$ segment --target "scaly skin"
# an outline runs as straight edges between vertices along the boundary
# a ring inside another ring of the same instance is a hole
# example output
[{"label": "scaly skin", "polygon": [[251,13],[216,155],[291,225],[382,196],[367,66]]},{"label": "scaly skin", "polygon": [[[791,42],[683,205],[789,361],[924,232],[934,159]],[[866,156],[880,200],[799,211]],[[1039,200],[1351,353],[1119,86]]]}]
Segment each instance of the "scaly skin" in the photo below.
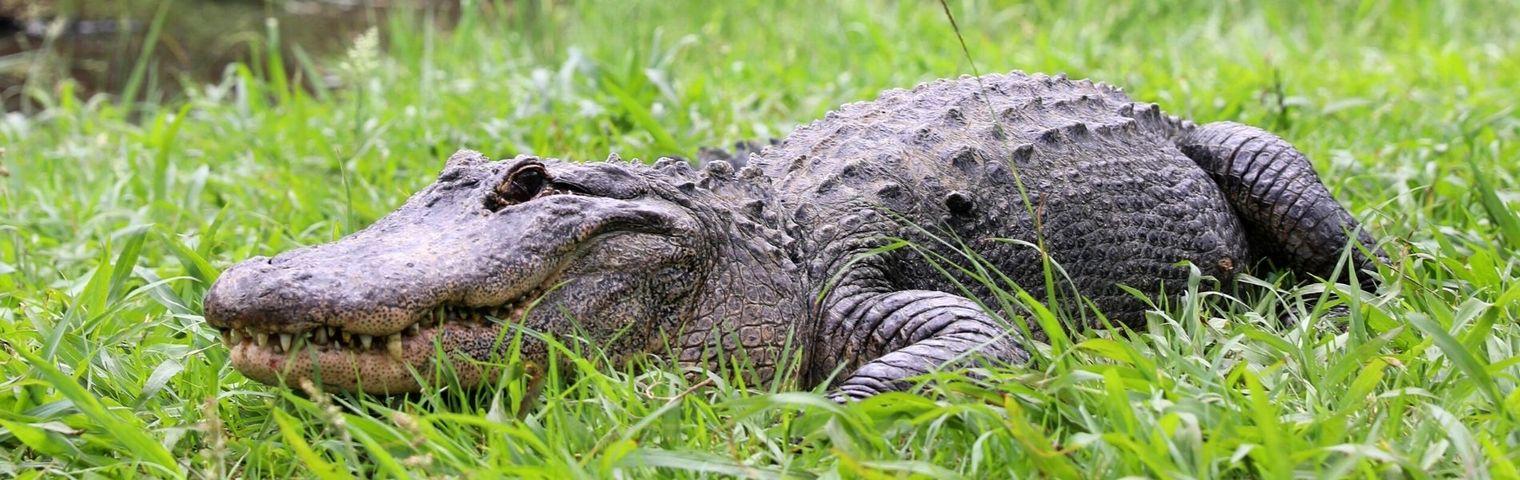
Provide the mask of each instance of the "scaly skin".
[{"label": "scaly skin", "polygon": [[[474,361],[501,356],[516,324],[537,332],[580,335],[613,354],[674,353],[684,362],[707,365],[737,359],[752,365],[755,382],[774,381],[788,344],[804,353],[798,373],[806,386],[830,381],[839,400],[905,388],[909,377],[967,361],[992,364],[1024,361],[1023,338],[979,308],[993,300],[965,277],[945,277],[924,256],[960,257],[954,245],[968,246],[1037,298],[1046,298],[1043,259],[1029,244],[1043,245],[1063,270],[1057,294],[1063,308],[1085,315],[1081,294],[1111,319],[1131,324],[1141,321],[1147,304],[1118,288],[1122,284],[1148,292],[1183,292],[1189,272],[1183,261],[1224,282],[1259,264],[1328,276],[1357,225],[1316,178],[1307,160],[1287,143],[1259,129],[1233,124],[1194,125],[1133,102],[1115,88],[1056,77],[1015,74],[948,80],[883,93],[877,100],[847,105],[757,153],[744,143],[735,155],[704,149],[705,169],[667,158],[652,167],[619,161],[579,164],[525,157],[493,163],[468,150],[452,157],[437,181],[373,226],[333,243],[246,261],[225,272],[206,296],[205,319],[228,337],[234,365],[251,378],[270,383],[308,378],[341,390],[394,393],[418,390],[417,376],[433,382],[434,352],[446,352],[462,385],[489,383],[493,373]],[[1360,231],[1353,264],[1367,280],[1381,255],[1368,232]],[[546,355],[542,342],[528,338],[522,352],[528,362],[542,362]],[[913,242],[918,249],[879,250],[895,238]],[[963,297],[957,284],[972,285],[972,297]],[[291,346],[282,345],[280,333],[295,335]]]}]

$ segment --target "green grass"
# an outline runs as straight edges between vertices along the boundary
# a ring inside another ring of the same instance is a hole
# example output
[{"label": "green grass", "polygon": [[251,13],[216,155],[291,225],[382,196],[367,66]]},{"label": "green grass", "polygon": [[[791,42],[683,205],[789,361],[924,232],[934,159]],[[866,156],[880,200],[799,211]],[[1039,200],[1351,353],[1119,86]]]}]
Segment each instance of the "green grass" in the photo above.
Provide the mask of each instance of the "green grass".
[{"label": "green grass", "polygon": [[[315,477],[429,476],[591,478],[616,476],[879,477],[1498,477],[1520,477],[1520,326],[1519,121],[1513,112],[1520,75],[1520,7],[1512,2],[1318,2],[1310,6],[1201,1],[1148,6],[1096,1],[1048,1],[1028,5],[952,2],[968,51],[980,72],[1046,71],[1104,80],[1197,121],[1233,120],[1268,127],[1306,150],[1331,188],[1390,245],[1398,260],[1378,296],[1317,283],[1294,287],[1270,276],[1238,298],[1190,291],[1137,331],[1079,331],[1039,346],[1028,367],[988,372],[982,381],[946,374],[928,396],[893,394],[842,407],[813,392],[743,388],[721,372],[690,378],[655,358],[646,369],[623,368],[581,343],[566,347],[577,371],[548,382],[539,400],[522,409],[523,381],[508,375],[500,389],[473,397],[447,392],[392,400],[336,395],[298,396],[241,378],[199,315],[201,296],[221,268],[251,256],[332,240],[379,217],[430,180],[450,152],[465,146],[499,157],[525,152],[583,160],[693,153],[698,146],[779,135],[841,103],[872,98],[879,90],[972,72],[939,4],[932,2],[669,2],[479,2],[452,31],[438,31],[416,16],[390,18],[385,41],[342,58],[300,58],[302,77],[337,71],[347,87],[304,92],[277,78],[284,60],[271,50],[175,103],[124,104],[113,97],[78,98],[68,84],[28,91],[44,111],[0,120],[0,275],[0,476]],[[1277,315],[1322,295],[1355,306],[1353,315],[1282,326]]]}]

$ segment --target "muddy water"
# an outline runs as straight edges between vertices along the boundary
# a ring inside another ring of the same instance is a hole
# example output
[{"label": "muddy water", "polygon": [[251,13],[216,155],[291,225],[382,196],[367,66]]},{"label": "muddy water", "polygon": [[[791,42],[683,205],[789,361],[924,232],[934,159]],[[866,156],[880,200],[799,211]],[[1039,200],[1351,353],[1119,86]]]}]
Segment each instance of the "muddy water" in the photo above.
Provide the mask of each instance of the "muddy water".
[{"label": "muddy water", "polygon": [[[397,11],[421,14],[431,9],[442,22],[454,17],[458,2],[447,0],[175,0],[165,13],[162,29],[150,48],[136,99],[150,102],[178,97],[186,84],[220,81],[231,62],[248,62],[270,45],[269,32],[277,31],[286,69],[292,79],[309,86],[315,80],[298,61],[297,49],[319,66],[343,52],[358,34],[374,26],[384,27],[386,16]],[[41,105],[28,91],[56,92],[64,79],[73,78],[82,97],[104,92],[120,98],[141,58],[161,0],[0,0],[0,102],[8,112],[34,113]]]}]

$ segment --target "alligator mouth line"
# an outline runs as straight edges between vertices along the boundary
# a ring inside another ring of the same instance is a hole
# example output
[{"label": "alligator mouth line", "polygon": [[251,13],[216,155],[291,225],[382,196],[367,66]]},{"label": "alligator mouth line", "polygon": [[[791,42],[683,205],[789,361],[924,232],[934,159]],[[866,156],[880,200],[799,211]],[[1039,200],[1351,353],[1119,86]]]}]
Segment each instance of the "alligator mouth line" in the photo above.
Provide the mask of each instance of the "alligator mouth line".
[{"label": "alligator mouth line", "polygon": [[445,331],[477,331],[519,319],[549,289],[543,285],[500,305],[487,307],[473,307],[454,305],[444,305],[428,310],[399,331],[385,335],[358,334],[345,330],[342,326],[320,325],[296,332],[280,333],[264,331],[249,327],[236,328],[226,327],[218,328],[222,341],[227,348],[246,357],[256,356],[268,359],[296,356],[308,348],[314,348],[319,355],[338,354],[382,354],[398,362],[406,363],[407,352],[416,347],[431,348],[430,340]]}]

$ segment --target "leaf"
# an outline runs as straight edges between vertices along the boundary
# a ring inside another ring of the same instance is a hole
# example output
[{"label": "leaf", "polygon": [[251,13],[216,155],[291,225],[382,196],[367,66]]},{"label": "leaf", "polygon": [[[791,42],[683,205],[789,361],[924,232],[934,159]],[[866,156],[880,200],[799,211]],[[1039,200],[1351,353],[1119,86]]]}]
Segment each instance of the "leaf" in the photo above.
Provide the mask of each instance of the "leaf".
[{"label": "leaf", "polygon": [[1398,326],[1376,337],[1364,342],[1353,350],[1343,355],[1331,365],[1329,369],[1325,371],[1322,377],[1325,384],[1331,385],[1338,384],[1353,372],[1362,368],[1367,362],[1380,361],[1375,359],[1383,347],[1404,332],[1404,327]]},{"label": "leaf", "polygon": [[1133,361],[1128,348],[1116,341],[1104,338],[1091,338],[1083,341],[1075,345],[1075,349],[1089,351],[1101,357],[1128,365],[1133,365]]},{"label": "leaf", "polygon": [[184,369],[184,365],[176,359],[171,358],[159,364],[150,375],[144,384],[137,400],[134,404],[134,409],[140,408],[147,400],[157,394],[168,382],[172,378]]},{"label": "leaf", "polygon": [[1374,359],[1362,368],[1341,399],[1340,409],[1344,410],[1358,404],[1365,402],[1367,397],[1384,377],[1384,372],[1388,364],[1383,359]]},{"label": "leaf", "polygon": [[[773,478],[796,477],[806,474],[789,470],[785,476],[779,471],[769,468],[747,466],[732,459],[702,452],[684,452],[647,448],[639,448],[627,456],[619,463],[625,467],[646,467],[663,468],[691,472],[697,472],[747,478]],[[814,478],[810,474],[801,478]]]},{"label": "leaf", "polygon": [[125,85],[122,90],[122,103],[127,111],[131,111],[143,78],[147,71],[153,52],[158,48],[158,40],[173,1],[167,0],[161,3],[153,21],[150,25],[148,31],[141,44],[141,51]]},{"label": "leaf", "polygon": [[1457,456],[1467,471],[1466,478],[1479,478],[1478,474],[1482,471],[1481,469],[1478,455],[1481,448],[1472,435],[1471,431],[1457,418],[1448,411],[1435,404],[1425,404],[1431,415],[1442,428],[1455,450]]},{"label": "leaf", "polygon": [[203,287],[209,287],[216,278],[220,272],[201,256],[178,240],[168,235],[160,235],[161,240],[171,247],[172,251],[183,267],[190,276],[200,281]]},{"label": "leaf", "polygon": [[179,109],[166,129],[155,128],[154,137],[151,142],[155,148],[153,176],[151,183],[153,198],[160,201],[167,200],[167,190],[171,177],[170,162],[179,133],[188,115],[189,110],[192,104],[186,103]]},{"label": "leaf", "polygon": [[1274,478],[1287,477],[1291,470],[1291,465],[1285,455],[1288,451],[1287,440],[1283,437],[1284,427],[1279,421],[1277,407],[1271,400],[1256,374],[1243,365],[1239,370],[1247,388],[1249,412],[1260,438],[1263,449],[1259,450],[1263,461],[1259,466],[1262,470],[1263,477]]},{"label": "leaf", "polygon": [[1290,343],[1278,335],[1265,331],[1250,325],[1244,325],[1238,330],[1248,338],[1265,344],[1289,356],[1297,356],[1297,349]]},{"label": "leaf", "polygon": [[608,81],[602,84],[619,102],[632,118],[635,124],[649,132],[656,142],[655,146],[664,151],[682,153],[689,156],[691,152],[681,146],[655,118],[646,106],[614,82]]},{"label": "leaf", "polygon": [[1009,432],[1033,458],[1040,469],[1056,478],[1081,478],[1080,471],[1065,454],[1055,449],[1056,442],[1046,435],[1044,428],[1030,422],[1022,407],[1010,397],[1005,397],[1004,408],[1007,414],[1005,421]]},{"label": "leaf", "polygon": [[88,315],[103,312],[108,302],[108,297],[111,274],[110,265],[102,254],[101,259],[90,278],[74,299],[62,319],[51,327],[47,335],[42,352],[42,358],[53,359],[65,336],[75,324],[83,322]]},{"label": "leaf", "polygon": [[1511,459],[1507,457],[1509,453],[1506,448],[1495,444],[1488,438],[1480,438],[1479,440],[1483,447],[1488,458],[1491,462],[1490,467],[1495,478],[1513,479],[1520,478],[1520,470]]},{"label": "leaf", "polygon": [[1467,155],[1466,159],[1475,182],[1474,193],[1478,196],[1480,203],[1492,221],[1499,229],[1504,244],[1511,250],[1520,250],[1520,219],[1497,194],[1493,187],[1488,180],[1488,175],[1480,170],[1475,159],[1476,155]]},{"label": "leaf", "polygon": [[127,240],[122,250],[116,257],[109,283],[107,297],[108,301],[114,301],[121,298],[123,285],[132,272],[140,255],[149,226],[145,225],[139,225],[130,228],[125,234]]},{"label": "leaf", "polygon": [[[369,454],[369,458],[383,471],[396,478],[410,478],[405,469],[387,449],[371,437],[369,433],[360,428],[355,428],[350,431],[354,439],[358,440]],[[360,418],[350,415],[346,417],[352,422],[356,422]]]},{"label": "leaf", "polygon": [[287,445],[294,450],[295,454],[310,470],[317,478],[328,479],[349,479],[353,478],[348,472],[325,460],[313,450],[301,435],[301,429],[294,425],[295,420],[287,413],[279,409],[273,409],[272,415],[279,428],[282,437]]},{"label": "leaf", "polygon": [[74,404],[78,410],[93,421],[103,435],[116,439],[119,447],[131,453],[136,460],[158,467],[160,473],[168,473],[177,478],[183,478],[184,474],[173,455],[159,443],[146,434],[137,422],[128,422],[107,409],[98,398],[83,387],[72,377],[59,370],[49,362],[19,348],[13,352],[24,358],[31,367],[42,373],[43,378],[55,389]]},{"label": "leaf", "polygon": [[1133,436],[1138,433],[1137,420],[1129,399],[1129,393],[1124,384],[1123,380],[1115,368],[1108,368],[1103,371],[1103,382],[1106,392],[1105,398],[1109,404],[1110,413],[1119,420],[1119,425],[1125,434]]},{"label": "leaf", "polygon": [[73,444],[63,439],[58,432],[36,426],[30,424],[0,419],[0,427],[3,427],[29,448],[46,455],[63,460],[79,458],[81,453]]},{"label": "leaf", "polygon": [[1484,365],[1456,339],[1432,320],[1422,315],[1406,315],[1407,321],[1431,339],[1435,344],[1456,367],[1471,378],[1477,385],[1480,391],[1496,405],[1502,405],[1502,397]]}]

